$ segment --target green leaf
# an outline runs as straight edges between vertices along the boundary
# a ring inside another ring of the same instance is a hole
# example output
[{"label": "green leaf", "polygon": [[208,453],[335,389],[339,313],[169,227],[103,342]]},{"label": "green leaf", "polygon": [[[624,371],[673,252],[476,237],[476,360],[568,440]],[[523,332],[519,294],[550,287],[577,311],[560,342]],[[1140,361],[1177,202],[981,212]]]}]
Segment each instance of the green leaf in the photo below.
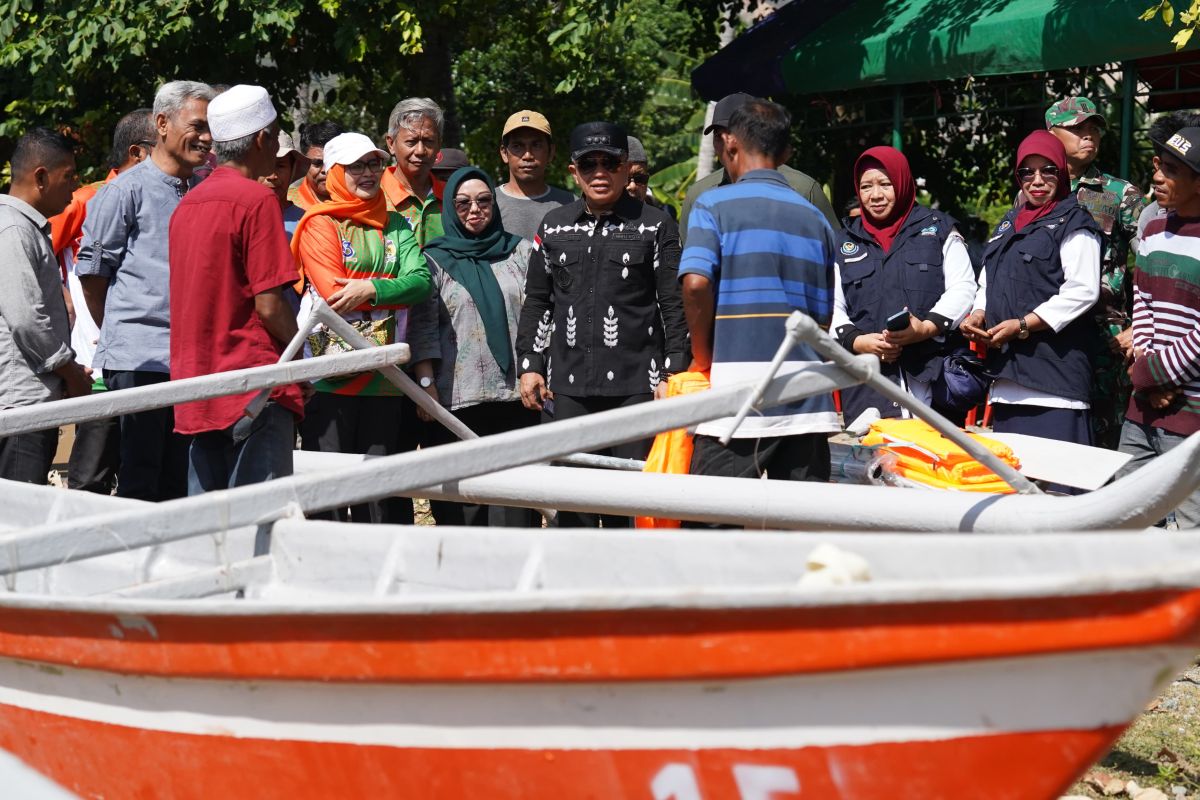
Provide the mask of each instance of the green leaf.
[{"label": "green leaf", "polygon": [[1185,47],[1195,31],[1195,28],[1188,27],[1181,30],[1172,38],[1172,41],[1175,45],[1177,50],[1181,50]]},{"label": "green leaf", "polygon": [[697,159],[693,157],[683,162],[671,165],[650,175],[650,185],[659,186],[664,188],[678,186],[696,171],[696,163]]},{"label": "green leaf", "polygon": [[651,101],[656,105],[676,105],[682,103],[690,103],[694,100],[690,82],[676,78],[664,76],[659,76],[651,92]]},{"label": "green leaf", "polygon": [[1173,26],[1175,14],[1173,7],[1169,1],[1170,0],[1164,0],[1163,5],[1163,19],[1168,28]]}]

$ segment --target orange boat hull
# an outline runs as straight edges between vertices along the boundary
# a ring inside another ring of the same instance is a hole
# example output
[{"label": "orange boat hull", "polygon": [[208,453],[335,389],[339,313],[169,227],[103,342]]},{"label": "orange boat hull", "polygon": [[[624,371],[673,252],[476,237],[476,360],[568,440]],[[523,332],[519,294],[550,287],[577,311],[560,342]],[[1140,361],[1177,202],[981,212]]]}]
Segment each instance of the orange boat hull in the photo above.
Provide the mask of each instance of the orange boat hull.
[{"label": "orange boat hull", "polygon": [[678,608],[482,613],[288,613],[247,603],[243,614],[104,613],[73,608],[0,608],[0,746],[83,797],[208,798],[652,798],[656,800],[784,800],[788,798],[1054,798],[1109,747],[1125,726],[1199,648],[1200,590],[1158,590],[1084,596],[757,608]]},{"label": "orange boat hull", "polygon": [[[560,751],[411,749],[170,734],[91,723],[0,706],[0,744],[82,796],[147,800],[256,797],[301,800],[335,798],[489,798],[493,800],[563,800],[567,798],[685,800],[727,798],[758,800],[815,797],[862,798],[987,798],[1006,800],[1059,797],[1079,768],[1098,761],[1124,727],[971,737],[932,742],[802,748],[794,750],[615,751],[601,752]],[[746,767],[766,767],[760,780],[773,790],[737,784]],[[786,789],[788,773],[793,774],[797,791]]]}]

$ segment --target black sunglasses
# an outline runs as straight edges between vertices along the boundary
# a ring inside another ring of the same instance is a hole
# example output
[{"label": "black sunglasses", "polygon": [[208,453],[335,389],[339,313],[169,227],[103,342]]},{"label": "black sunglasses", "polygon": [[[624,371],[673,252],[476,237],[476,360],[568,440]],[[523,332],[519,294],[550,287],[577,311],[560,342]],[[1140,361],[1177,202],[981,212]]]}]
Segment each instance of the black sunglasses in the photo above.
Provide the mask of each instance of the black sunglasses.
[{"label": "black sunglasses", "polygon": [[606,154],[606,155],[586,157],[578,159],[575,163],[577,168],[580,172],[587,173],[594,172],[597,168],[602,167],[609,172],[614,172],[619,168],[623,160],[615,156]]},{"label": "black sunglasses", "polygon": [[1017,169],[1017,176],[1021,183],[1031,182],[1036,173],[1040,173],[1043,179],[1056,180],[1059,175],[1059,170],[1057,166],[1052,165],[1048,165],[1039,168],[1027,167],[1021,167]]},{"label": "black sunglasses", "polygon": [[631,174],[629,178],[630,182],[636,183],[640,185],[648,185],[649,179],[649,175],[642,173],[635,174]]}]

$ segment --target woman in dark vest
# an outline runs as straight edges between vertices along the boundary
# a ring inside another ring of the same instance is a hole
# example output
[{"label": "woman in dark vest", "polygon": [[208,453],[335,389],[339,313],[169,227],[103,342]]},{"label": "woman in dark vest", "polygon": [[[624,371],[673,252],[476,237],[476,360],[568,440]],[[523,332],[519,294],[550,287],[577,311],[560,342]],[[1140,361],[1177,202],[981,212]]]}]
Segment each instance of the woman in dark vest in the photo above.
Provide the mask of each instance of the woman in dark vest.
[{"label": "woman in dark vest", "polygon": [[[893,147],[880,146],[868,149],[858,158],[853,171],[862,216],[845,218],[843,230],[837,234],[835,302],[831,329],[844,347],[856,353],[878,355],[884,375],[927,404],[932,400],[932,383],[941,375],[943,358],[957,336],[955,329],[971,308],[977,287],[967,249],[950,216],[915,203],[916,186],[906,157]],[[863,385],[841,391],[844,422],[849,424],[868,408],[876,408],[882,417],[907,416],[903,408]],[[898,316],[891,331],[887,321]]]},{"label": "woman in dark vest", "polygon": [[1090,445],[1089,399],[1092,372],[1089,360],[1089,311],[1099,298],[1101,240],[1096,222],[1071,193],[1065,151],[1057,137],[1041,129],[1027,136],[1018,149],[1016,175],[1023,200],[1002,219],[984,249],[984,270],[974,310],[961,327],[966,337],[989,346],[988,366],[998,375],[991,392],[994,429]]}]

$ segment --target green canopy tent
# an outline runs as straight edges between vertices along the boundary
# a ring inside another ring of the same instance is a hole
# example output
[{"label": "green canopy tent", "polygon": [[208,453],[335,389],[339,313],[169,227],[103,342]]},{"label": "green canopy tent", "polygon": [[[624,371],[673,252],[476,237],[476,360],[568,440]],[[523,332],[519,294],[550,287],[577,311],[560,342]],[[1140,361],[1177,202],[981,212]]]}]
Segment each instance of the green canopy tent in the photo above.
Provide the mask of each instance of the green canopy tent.
[{"label": "green canopy tent", "polygon": [[[1123,66],[1122,129],[1130,131],[1138,82],[1135,61],[1173,54],[1172,33],[1160,21],[1142,22],[1137,18],[1154,0],[857,0],[830,17],[823,0],[796,0],[741,37],[746,40],[717,53],[693,72],[693,84],[702,96],[713,100],[727,92],[732,81],[740,81],[742,90],[763,94],[815,95],[884,86],[894,87],[893,140],[898,147],[904,114],[902,86],[976,76],[1018,75],[1116,63]],[[1128,173],[1131,136],[1122,136],[1121,173]],[[1187,50],[1200,49],[1200,37],[1194,38]]]},{"label": "green canopy tent", "polygon": [[1172,52],[1171,34],[1160,22],[1144,23],[1137,18],[1153,0],[862,0],[807,35],[780,62],[785,89],[797,94],[884,84],[891,85],[959,77],[1019,74],[1128,61]]}]

